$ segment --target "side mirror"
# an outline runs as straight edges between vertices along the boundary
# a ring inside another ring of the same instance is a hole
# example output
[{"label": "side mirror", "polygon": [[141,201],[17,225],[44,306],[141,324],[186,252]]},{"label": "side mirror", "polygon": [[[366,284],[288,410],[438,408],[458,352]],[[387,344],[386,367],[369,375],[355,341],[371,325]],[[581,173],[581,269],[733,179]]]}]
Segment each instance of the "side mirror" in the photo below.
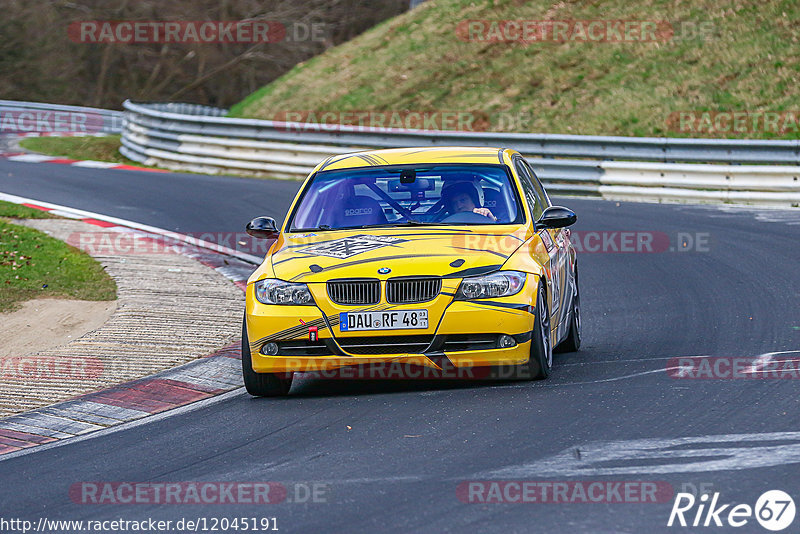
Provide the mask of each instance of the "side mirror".
[{"label": "side mirror", "polygon": [[540,218],[536,223],[537,228],[560,228],[569,226],[575,223],[578,218],[574,212],[567,208],[559,206],[552,206],[546,209],[545,209]]},{"label": "side mirror", "polygon": [[255,238],[271,239],[275,239],[278,237],[279,233],[276,222],[273,218],[261,216],[263,217],[256,217],[246,225],[246,233]]}]

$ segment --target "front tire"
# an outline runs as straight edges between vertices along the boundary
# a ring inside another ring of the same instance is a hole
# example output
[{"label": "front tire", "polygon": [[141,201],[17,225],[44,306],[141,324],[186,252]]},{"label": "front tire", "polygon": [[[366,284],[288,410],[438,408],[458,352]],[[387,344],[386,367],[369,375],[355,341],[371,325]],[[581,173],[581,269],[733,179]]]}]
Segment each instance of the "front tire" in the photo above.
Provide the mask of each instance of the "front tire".
[{"label": "front tire", "polygon": [[241,358],[242,363],[243,379],[246,390],[250,395],[262,397],[269,397],[284,396],[288,395],[292,383],[293,377],[292,373],[283,373],[279,374],[271,373],[256,373],[252,367],[252,359],[247,332],[246,320],[243,320]]}]

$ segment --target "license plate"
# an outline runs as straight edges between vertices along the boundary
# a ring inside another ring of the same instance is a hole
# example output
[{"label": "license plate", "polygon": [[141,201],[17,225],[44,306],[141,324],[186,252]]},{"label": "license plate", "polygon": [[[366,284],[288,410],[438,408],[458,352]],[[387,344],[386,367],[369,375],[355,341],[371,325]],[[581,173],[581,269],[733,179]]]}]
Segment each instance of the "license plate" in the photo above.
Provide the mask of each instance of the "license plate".
[{"label": "license plate", "polygon": [[341,332],[371,330],[428,329],[428,310],[403,310],[401,311],[369,312],[344,312],[340,313],[340,320],[339,327]]}]

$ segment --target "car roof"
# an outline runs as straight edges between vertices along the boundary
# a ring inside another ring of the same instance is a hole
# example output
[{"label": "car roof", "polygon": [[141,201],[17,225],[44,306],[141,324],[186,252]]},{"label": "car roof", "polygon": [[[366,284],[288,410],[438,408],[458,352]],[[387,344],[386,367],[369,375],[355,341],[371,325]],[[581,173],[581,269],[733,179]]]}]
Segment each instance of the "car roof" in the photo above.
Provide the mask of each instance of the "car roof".
[{"label": "car roof", "polygon": [[515,152],[508,149],[483,147],[413,147],[411,148],[381,149],[332,156],[315,168],[315,172],[350,168],[376,166],[410,164],[451,164],[455,163],[478,164],[508,164],[508,158]]}]

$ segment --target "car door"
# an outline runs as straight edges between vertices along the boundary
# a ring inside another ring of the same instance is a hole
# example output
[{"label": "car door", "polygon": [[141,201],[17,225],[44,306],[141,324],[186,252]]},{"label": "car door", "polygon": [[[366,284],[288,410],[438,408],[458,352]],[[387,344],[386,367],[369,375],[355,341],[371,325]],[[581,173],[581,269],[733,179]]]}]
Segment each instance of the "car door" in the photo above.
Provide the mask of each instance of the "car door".
[{"label": "car door", "polygon": [[[551,297],[551,326],[558,329],[556,340],[562,337],[563,329],[567,316],[567,289],[570,285],[568,269],[569,269],[568,255],[569,241],[564,229],[539,230],[540,235],[545,233],[549,236],[542,236],[550,257],[550,284],[549,288]],[[528,188],[536,206],[532,210],[535,220],[538,220],[543,212],[551,203],[542,185],[529,165],[522,157],[518,157],[516,163],[527,198],[529,195]],[[552,246],[547,247],[548,243]]]},{"label": "car door", "polygon": [[[574,250],[571,243],[571,230],[566,228],[551,230],[558,250],[559,260],[559,271],[561,275],[561,281],[560,326],[557,339],[561,339],[568,334],[569,321],[574,297],[577,293],[576,261]],[[534,190],[546,200],[547,206],[552,205],[544,188],[527,161],[523,160],[523,164],[532,175]]]}]

